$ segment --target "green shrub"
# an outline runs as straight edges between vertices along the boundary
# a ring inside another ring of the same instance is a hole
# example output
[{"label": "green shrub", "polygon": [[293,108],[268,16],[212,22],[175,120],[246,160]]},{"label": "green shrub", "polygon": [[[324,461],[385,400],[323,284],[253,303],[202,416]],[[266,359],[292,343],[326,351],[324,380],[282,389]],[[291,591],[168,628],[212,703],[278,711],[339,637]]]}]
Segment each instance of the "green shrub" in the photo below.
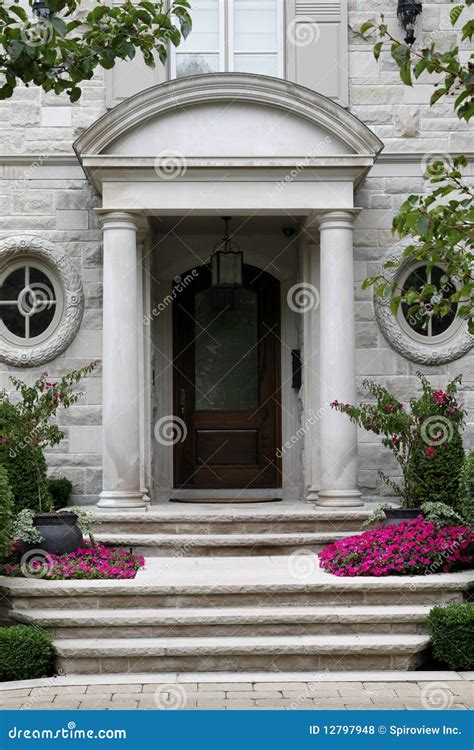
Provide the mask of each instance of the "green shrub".
[{"label": "green shrub", "polygon": [[13,507],[13,499],[6,469],[0,465],[0,555],[5,554],[8,550],[11,540],[11,523]]},{"label": "green shrub", "polygon": [[474,666],[474,603],[456,603],[443,607],[436,607],[431,610],[428,617],[428,628],[432,640],[433,654],[436,659],[447,664],[452,670],[472,670]]},{"label": "green shrub", "polygon": [[0,681],[7,681],[33,679],[52,675],[54,671],[54,655],[51,635],[46,631],[36,626],[16,625],[15,626],[0,628]]},{"label": "green shrub", "polygon": [[424,441],[419,441],[413,445],[409,466],[409,472],[411,488],[412,507],[420,507],[424,502],[437,503],[443,503],[460,513],[462,504],[461,497],[461,472],[464,461],[464,451],[460,432],[457,427],[453,427],[451,437],[431,451]]},{"label": "green shrub", "polygon": [[59,479],[48,479],[48,486],[49,492],[53,500],[54,508],[57,510],[66,507],[68,504],[69,499],[71,495],[73,486],[71,481],[64,477]]},{"label": "green shrub", "polygon": [[[39,498],[37,470],[39,469],[43,482],[47,481],[46,475],[47,471],[46,462],[43,454],[39,447],[35,449],[36,457],[35,461],[31,443],[19,444],[12,446],[6,443],[0,446],[0,464],[8,471],[8,479],[13,496],[14,513],[18,513],[21,510],[27,508],[34,510],[38,509]],[[7,432],[6,426],[11,416],[11,405],[4,401],[0,403],[0,434]]]},{"label": "green shrub", "polygon": [[474,526],[474,451],[470,451],[465,457],[461,473],[461,512],[467,523]]}]

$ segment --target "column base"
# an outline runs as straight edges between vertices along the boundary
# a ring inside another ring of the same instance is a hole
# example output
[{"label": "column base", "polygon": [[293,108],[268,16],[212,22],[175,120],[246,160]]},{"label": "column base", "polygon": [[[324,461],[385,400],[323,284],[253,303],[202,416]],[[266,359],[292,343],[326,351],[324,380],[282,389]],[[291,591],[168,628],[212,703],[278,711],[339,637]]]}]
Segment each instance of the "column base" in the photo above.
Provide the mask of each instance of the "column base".
[{"label": "column base", "polygon": [[141,491],[132,492],[110,491],[102,491],[97,507],[101,508],[127,510],[131,510],[140,509],[147,510],[149,503],[147,503]]},{"label": "column base", "polygon": [[316,506],[327,507],[332,507],[336,508],[343,507],[359,507],[364,505],[360,492],[356,489],[350,490],[322,490],[318,492],[318,496],[316,502]]}]

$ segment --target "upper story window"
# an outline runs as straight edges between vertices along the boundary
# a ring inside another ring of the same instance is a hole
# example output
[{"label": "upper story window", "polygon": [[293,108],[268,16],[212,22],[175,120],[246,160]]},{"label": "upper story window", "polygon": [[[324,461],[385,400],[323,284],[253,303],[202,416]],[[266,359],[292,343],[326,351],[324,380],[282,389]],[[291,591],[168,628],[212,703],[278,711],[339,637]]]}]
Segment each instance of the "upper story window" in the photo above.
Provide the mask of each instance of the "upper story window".
[{"label": "upper story window", "polygon": [[193,29],[189,36],[172,55],[172,77],[177,77],[216,72],[234,71],[260,74],[278,77],[284,77],[284,65],[283,4],[278,0],[194,0],[192,13]]},{"label": "upper story window", "polygon": [[[105,71],[107,107],[112,107],[146,88],[174,79],[195,75],[232,72],[257,74],[286,79],[320,93],[344,106],[348,106],[348,0],[192,0],[191,12],[193,27],[189,36],[176,48],[170,44],[170,55],[166,64],[158,63],[154,69],[147,67],[139,54],[132,60],[121,60],[110,70]],[[109,0],[119,5],[124,0]]]}]

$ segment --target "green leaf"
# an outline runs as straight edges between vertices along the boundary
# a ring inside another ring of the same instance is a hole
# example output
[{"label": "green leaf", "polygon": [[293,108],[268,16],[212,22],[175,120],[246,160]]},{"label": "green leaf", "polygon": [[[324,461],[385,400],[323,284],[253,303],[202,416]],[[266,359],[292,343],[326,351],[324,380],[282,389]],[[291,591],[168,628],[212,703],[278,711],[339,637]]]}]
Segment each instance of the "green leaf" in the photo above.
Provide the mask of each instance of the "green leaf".
[{"label": "green leaf", "polygon": [[375,24],[371,21],[365,21],[361,26],[359,30],[359,33],[363,35],[364,34],[369,30],[375,28]]},{"label": "green leaf", "polygon": [[67,30],[66,24],[62,18],[56,16],[52,16],[50,20],[51,25],[63,38],[66,34]]},{"label": "green leaf", "polygon": [[401,296],[393,296],[390,302],[390,310],[395,317],[398,313],[399,308],[401,301]]},{"label": "green leaf", "polygon": [[430,222],[428,215],[422,215],[417,219],[416,224],[416,228],[420,235],[425,235],[429,232]]},{"label": "green leaf", "polygon": [[80,88],[76,86],[73,86],[68,93],[69,95],[70,101],[73,103],[77,101],[78,101],[81,96],[81,92],[82,93]]},{"label": "green leaf", "polygon": [[425,59],[421,59],[416,65],[414,69],[414,73],[416,78],[417,78],[427,69],[429,65],[429,61]]},{"label": "green leaf", "polygon": [[400,77],[404,84],[408,86],[413,86],[412,81],[411,66],[409,62],[404,64],[400,68]]},{"label": "green leaf", "polygon": [[457,22],[464,10],[464,6],[462,5],[458,5],[454,7],[453,7],[450,12],[450,17],[452,25],[454,26]]},{"label": "green leaf", "polygon": [[374,45],[373,52],[374,56],[376,60],[379,60],[380,55],[383,47],[383,43],[384,42],[380,41]]},{"label": "green leaf", "polygon": [[373,277],[368,277],[363,281],[362,285],[362,289],[366,289],[374,284],[379,278],[379,276],[371,276]]}]

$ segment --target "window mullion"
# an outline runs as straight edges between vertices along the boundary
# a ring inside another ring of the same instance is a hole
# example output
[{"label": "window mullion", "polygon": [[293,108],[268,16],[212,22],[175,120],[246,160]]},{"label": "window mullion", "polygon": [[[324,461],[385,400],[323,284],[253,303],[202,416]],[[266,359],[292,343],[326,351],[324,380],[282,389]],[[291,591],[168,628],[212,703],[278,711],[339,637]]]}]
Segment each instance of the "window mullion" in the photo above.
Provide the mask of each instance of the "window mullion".
[{"label": "window mullion", "polygon": [[235,69],[235,61],[234,56],[235,56],[234,33],[234,0],[228,0],[227,5],[227,20],[225,28],[224,40],[224,44],[226,44],[227,50],[226,70],[232,73]]}]

